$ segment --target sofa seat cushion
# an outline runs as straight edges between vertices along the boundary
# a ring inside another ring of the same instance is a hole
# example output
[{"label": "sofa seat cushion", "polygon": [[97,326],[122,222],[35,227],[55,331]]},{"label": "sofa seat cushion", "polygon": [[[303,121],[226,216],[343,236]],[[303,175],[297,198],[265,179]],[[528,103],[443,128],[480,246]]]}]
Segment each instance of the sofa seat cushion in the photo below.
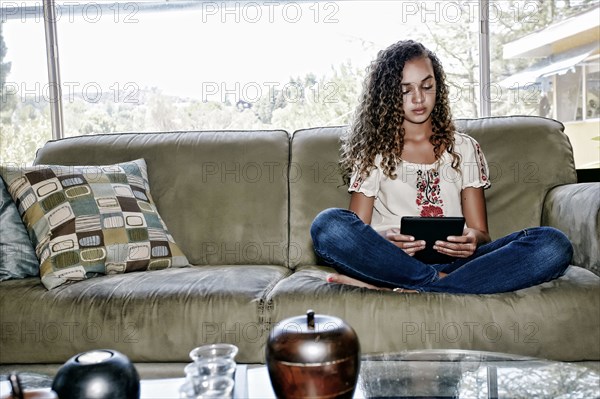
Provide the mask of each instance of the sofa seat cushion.
[{"label": "sofa seat cushion", "polygon": [[278,283],[268,296],[272,324],[289,317],[304,314],[309,307],[318,313],[340,317],[352,326],[359,336],[363,353],[371,353],[420,349],[467,349],[510,353],[564,361],[600,359],[600,312],[600,278],[591,272],[580,267],[570,266],[563,277],[547,283],[514,292],[489,295],[463,295],[436,293],[404,294],[387,291],[378,291],[324,282],[325,275],[333,269],[319,266],[299,267],[296,272]]},{"label": "sofa seat cushion", "polygon": [[37,277],[3,282],[0,294],[1,346],[0,362],[61,363],[77,353],[95,348],[111,348],[128,355],[133,362],[189,362],[188,352],[194,347],[202,344],[222,342],[233,343],[240,348],[237,358],[239,362],[264,362],[263,352],[266,335],[264,328],[264,297],[276,282],[290,273],[284,266],[212,266],[194,267],[98,277],[48,291],[42,285]]}]

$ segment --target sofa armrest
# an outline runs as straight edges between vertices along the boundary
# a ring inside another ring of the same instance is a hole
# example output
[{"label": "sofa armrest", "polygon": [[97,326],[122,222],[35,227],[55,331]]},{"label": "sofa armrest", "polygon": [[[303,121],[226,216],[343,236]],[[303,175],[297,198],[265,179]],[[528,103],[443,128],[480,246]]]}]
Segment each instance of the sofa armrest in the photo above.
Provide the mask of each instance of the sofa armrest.
[{"label": "sofa armrest", "polygon": [[572,264],[583,267],[600,276],[600,183],[580,183],[559,186],[552,189],[545,198],[542,217],[542,225],[552,226],[562,231],[569,237],[574,249]]}]

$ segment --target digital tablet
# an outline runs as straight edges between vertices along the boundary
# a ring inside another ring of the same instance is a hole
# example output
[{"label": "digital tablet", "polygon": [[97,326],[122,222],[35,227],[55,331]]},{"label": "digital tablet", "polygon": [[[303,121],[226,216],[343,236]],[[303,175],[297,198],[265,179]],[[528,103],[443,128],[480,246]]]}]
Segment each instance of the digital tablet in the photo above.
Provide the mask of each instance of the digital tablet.
[{"label": "digital tablet", "polygon": [[456,258],[440,253],[433,249],[434,243],[439,240],[446,241],[448,236],[462,236],[465,223],[465,217],[402,217],[401,222],[401,234],[413,236],[417,240],[422,240],[426,241],[426,248],[415,253],[414,257],[422,262],[430,264],[443,263],[449,263],[455,260]]}]

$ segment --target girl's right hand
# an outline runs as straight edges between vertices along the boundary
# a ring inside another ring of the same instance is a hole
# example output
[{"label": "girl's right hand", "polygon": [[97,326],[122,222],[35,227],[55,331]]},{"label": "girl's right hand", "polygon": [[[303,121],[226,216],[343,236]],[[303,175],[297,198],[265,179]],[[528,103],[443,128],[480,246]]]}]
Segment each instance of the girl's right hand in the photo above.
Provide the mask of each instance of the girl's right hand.
[{"label": "girl's right hand", "polygon": [[421,250],[425,249],[426,243],[424,240],[417,240],[412,236],[400,234],[400,230],[397,228],[391,228],[382,233],[383,237],[394,244],[399,248],[405,251],[408,255],[413,256],[417,252]]}]

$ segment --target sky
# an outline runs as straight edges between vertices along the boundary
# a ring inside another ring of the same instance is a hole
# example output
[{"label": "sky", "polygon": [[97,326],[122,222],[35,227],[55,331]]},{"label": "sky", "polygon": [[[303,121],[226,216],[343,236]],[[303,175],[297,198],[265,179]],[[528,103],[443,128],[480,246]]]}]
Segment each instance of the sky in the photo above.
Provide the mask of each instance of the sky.
[{"label": "sky", "polygon": [[[311,72],[319,77],[330,74],[332,67],[349,61],[355,66],[364,69],[379,50],[402,38],[408,27],[403,22],[401,2],[375,2],[358,1],[341,3],[327,2],[284,3],[270,2],[235,3],[223,8],[221,2],[212,2],[193,9],[153,12],[136,9],[134,3],[120,4],[109,10],[91,6],[77,9],[64,6],[59,9],[57,31],[62,82],[68,92],[93,91],[113,91],[119,87],[157,87],[165,93],[186,97],[205,98],[217,88],[219,92],[230,90],[264,90],[287,83],[290,77],[302,77]],[[47,77],[43,18],[22,20],[17,18],[5,21],[3,31],[8,49],[7,60],[13,64],[7,82],[15,82],[24,91],[46,86]]]}]

